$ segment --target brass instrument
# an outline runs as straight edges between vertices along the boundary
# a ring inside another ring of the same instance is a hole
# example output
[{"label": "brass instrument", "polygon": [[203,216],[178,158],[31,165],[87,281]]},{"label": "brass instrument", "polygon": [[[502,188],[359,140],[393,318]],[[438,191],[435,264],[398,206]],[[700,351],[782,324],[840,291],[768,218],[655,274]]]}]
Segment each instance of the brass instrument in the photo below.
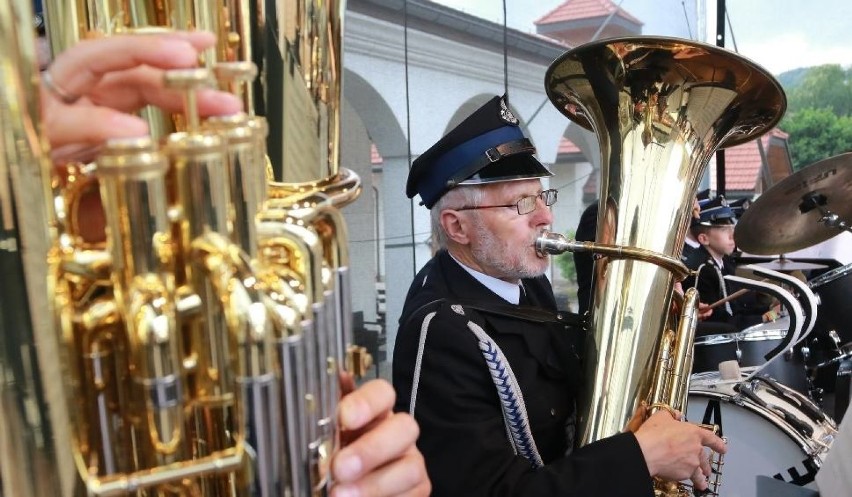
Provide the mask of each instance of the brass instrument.
[{"label": "brass instrument", "polygon": [[[7,316],[4,298],[0,363],[3,408],[0,420],[0,495],[319,496],[328,492],[327,469],[337,436],[333,420],[339,394],[338,373],[345,362],[355,374],[369,366],[369,359],[352,344],[346,232],[340,209],[360,193],[360,180],[352,172],[338,168],[342,5],[335,1],[157,0],[45,1],[51,47],[57,54],[85,37],[127,33],[140,36],[169,29],[203,29],[217,33],[218,46],[204,54],[199,69],[168,71],[165,84],[184,94],[185,113],[174,117],[152,108],[144,109],[153,136],[110,141],[102,147],[95,165],[69,164],[64,183],[55,178],[41,138],[33,38],[26,28],[31,18],[30,0],[0,0],[3,82],[0,212],[3,220],[2,252],[15,279],[3,278],[20,315]],[[216,84],[242,95],[247,113],[201,120],[195,107],[195,91]],[[99,190],[106,222],[106,240],[84,236],[83,198]],[[260,65],[262,86],[253,84]]]},{"label": "brass instrument", "polygon": [[[568,118],[597,135],[601,152],[601,191],[595,243],[574,242],[549,232],[535,241],[539,252],[555,254],[570,250],[591,251],[605,255],[595,262],[587,356],[585,384],[583,399],[578,404],[579,444],[584,445],[622,431],[642,401],[656,409],[675,409],[685,413],[697,301],[693,288],[686,291],[679,318],[671,315],[674,283],[689,274],[679,259],[700,178],[715,151],[756,138],[776,124],[785,110],[786,100],[780,85],[763,69],[741,57],[716,47],[679,39],[640,37],[593,42],[565,53],[550,66],[546,74],[546,91],[552,103]],[[662,481],[656,488],[661,495],[680,495],[686,490]]]}]

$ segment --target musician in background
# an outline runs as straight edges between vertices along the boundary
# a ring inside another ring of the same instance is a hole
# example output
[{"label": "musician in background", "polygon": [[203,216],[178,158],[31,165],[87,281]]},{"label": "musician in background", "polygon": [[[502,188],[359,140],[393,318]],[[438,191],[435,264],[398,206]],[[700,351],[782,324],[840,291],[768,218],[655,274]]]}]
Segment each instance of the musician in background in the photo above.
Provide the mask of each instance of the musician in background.
[{"label": "musician in background", "polygon": [[652,475],[675,481],[690,478],[703,490],[709,469],[703,446],[725,452],[724,442],[709,431],[675,420],[670,412],[656,412],[638,428],[575,449],[575,393],[583,380],[576,344],[582,333],[579,315],[557,312],[552,286],[544,274],[550,265],[549,257],[537,255],[533,242],[553,222],[550,207],[556,201],[557,191],[543,189],[540,179],[552,174],[534,158],[535,151],[503,97],[494,97],[416,159],[410,172],[407,187],[409,199],[418,194],[431,213],[433,228],[441,248],[414,279],[404,305],[393,361],[393,380],[398,396],[396,410],[411,412],[422,427],[418,445],[424,455],[436,497],[519,496],[653,496]]},{"label": "musician in background", "polygon": [[[44,129],[52,150],[52,158],[58,162],[92,157],[98,145],[111,138],[142,136],[148,133],[146,122],[131,114],[146,104],[152,104],[170,111],[181,111],[181,94],[163,87],[163,70],[195,67],[201,51],[212,46],[215,41],[214,35],[204,32],[177,32],[164,35],[136,36],[116,36],[83,41],[59,55],[42,75],[41,98]],[[340,401],[338,415],[344,446],[332,459],[332,477],[337,482],[330,496],[427,496],[431,492],[422,457],[414,444],[419,429],[409,415],[392,413],[395,395],[391,386],[383,380],[372,380],[356,390],[350,376],[344,374],[341,380],[343,392],[348,392]],[[201,115],[225,115],[240,111],[242,105],[234,95],[213,90],[201,91],[197,99]],[[99,225],[88,229],[103,230],[102,219]]]},{"label": "musician in background", "polygon": [[[594,261],[594,255],[589,252],[572,252],[576,270],[577,282],[578,313],[583,316],[589,311],[594,277],[593,267]],[[575,234],[575,240],[595,242],[596,238],[597,217],[599,200],[595,200],[582,212]],[[712,312],[707,303],[699,302],[698,317],[699,321],[697,334],[712,334],[730,331],[727,327],[721,328],[714,323],[705,322]],[[681,258],[684,263],[700,247],[700,243],[692,236],[690,228],[687,232]],[[697,196],[692,210],[691,227],[699,222],[700,208]],[[675,290],[682,294],[683,290],[681,285],[678,281],[675,285]]]},{"label": "musician in background", "polygon": [[700,222],[700,213],[701,209],[698,196],[696,198],[693,204],[692,213],[690,220],[690,226],[685,235],[683,250],[681,256],[681,260],[686,263],[701,246],[700,242],[696,238],[691,228]]},{"label": "musician in background", "polygon": [[[575,264],[577,284],[578,314],[584,315],[589,311],[594,275],[593,269],[594,263],[594,255],[589,252],[573,252],[572,256]],[[599,200],[594,200],[583,212],[580,217],[575,233],[575,239],[578,241],[585,241],[594,242],[596,238],[597,220],[599,205]]]},{"label": "musician in background", "polygon": [[[712,304],[728,297],[740,289],[738,285],[725,280],[723,276],[736,274],[736,266],[731,256],[736,247],[734,239],[735,213],[721,195],[714,199],[702,201],[699,222],[692,225],[691,232],[700,245],[698,249],[690,254],[685,263],[690,269],[698,271],[697,277],[691,276],[684,281],[684,287],[696,286],[701,302]],[[770,310],[768,306],[760,301],[754,292],[749,292],[714,308],[708,322],[726,323],[732,326],[735,331],[763,322],[763,314]]]}]

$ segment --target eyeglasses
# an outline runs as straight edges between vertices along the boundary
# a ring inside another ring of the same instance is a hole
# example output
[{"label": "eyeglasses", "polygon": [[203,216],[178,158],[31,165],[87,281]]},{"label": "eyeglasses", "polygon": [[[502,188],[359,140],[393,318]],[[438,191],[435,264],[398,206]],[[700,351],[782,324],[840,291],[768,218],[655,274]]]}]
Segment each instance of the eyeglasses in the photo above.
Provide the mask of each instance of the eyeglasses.
[{"label": "eyeglasses", "polygon": [[554,189],[549,189],[534,195],[525,196],[513,204],[478,206],[467,206],[455,209],[459,211],[464,210],[471,210],[491,208],[516,208],[519,215],[525,215],[534,212],[537,207],[537,199],[541,198],[545,205],[549,207],[556,203],[557,200],[558,190]]}]

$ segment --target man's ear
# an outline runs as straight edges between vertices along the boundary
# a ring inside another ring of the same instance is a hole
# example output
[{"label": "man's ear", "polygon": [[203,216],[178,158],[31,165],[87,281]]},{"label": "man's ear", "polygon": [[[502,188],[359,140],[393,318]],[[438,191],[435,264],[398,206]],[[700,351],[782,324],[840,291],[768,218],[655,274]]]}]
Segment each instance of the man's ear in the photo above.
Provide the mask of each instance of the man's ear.
[{"label": "man's ear", "polygon": [[444,209],[440,215],[440,222],[448,238],[456,243],[463,245],[469,244],[469,231],[472,227],[467,218],[459,211],[448,209]]},{"label": "man's ear", "polygon": [[703,233],[699,233],[696,239],[701,245],[705,245],[706,246],[709,242],[709,236],[705,233],[701,232]]}]

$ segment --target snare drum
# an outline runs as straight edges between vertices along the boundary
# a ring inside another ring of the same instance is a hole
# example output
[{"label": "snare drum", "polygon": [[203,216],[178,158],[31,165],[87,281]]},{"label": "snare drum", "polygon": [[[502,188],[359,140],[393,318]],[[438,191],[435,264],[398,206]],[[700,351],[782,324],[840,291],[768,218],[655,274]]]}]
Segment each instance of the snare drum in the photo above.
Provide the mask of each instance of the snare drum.
[{"label": "snare drum", "polygon": [[[717,373],[703,373],[692,376],[686,417],[690,422],[718,425],[727,442],[728,451],[724,456],[720,494],[726,497],[755,497],[757,493],[757,476],[765,476],[782,480],[788,483],[815,488],[814,477],[821,466],[837,432],[837,424],[806,397],[782,385],[775,387],[761,381],[753,381],[743,384],[741,388],[747,388],[758,401],[753,400],[735,391],[733,383],[720,381]],[[785,419],[779,410],[783,410],[792,422]]]},{"label": "snare drum", "polygon": [[831,270],[809,281],[807,285],[819,296],[820,302],[818,312],[820,316],[824,316],[837,328],[844,342],[852,341],[852,328],[850,328],[850,320],[852,320],[852,312],[848,311],[850,300],[852,296],[852,263]]},{"label": "snare drum", "polygon": [[[788,332],[790,321],[787,315],[775,321],[752,326],[738,333],[700,336],[695,339],[694,361],[693,372],[698,373],[718,370],[718,363],[736,359],[741,367],[761,366],[767,362],[764,356],[780,344]],[[775,360],[761,372],[804,394],[808,394],[807,373],[805,363],[797,348]]]}]

